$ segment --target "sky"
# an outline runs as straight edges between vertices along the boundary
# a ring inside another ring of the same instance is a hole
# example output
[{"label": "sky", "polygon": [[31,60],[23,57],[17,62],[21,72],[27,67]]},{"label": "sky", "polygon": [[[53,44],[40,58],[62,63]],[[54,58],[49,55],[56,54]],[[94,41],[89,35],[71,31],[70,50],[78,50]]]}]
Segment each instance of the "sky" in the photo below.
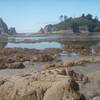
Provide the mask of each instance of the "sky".
[{"label": "sky", "polygon": [[43,27],[48,24],[54,24],[58,22],[59,22],[59,16],[61,15],[65,15],[69,17],[75,17],[79,16],[83,13],[87,14],[90,13],[94,15],[94,16],[98,16],[100,19],[100,0],[0,0],[0,17],[7,23],[8,27],[15,27],[18,33],[19,32],[36,32],[42,27]]}]

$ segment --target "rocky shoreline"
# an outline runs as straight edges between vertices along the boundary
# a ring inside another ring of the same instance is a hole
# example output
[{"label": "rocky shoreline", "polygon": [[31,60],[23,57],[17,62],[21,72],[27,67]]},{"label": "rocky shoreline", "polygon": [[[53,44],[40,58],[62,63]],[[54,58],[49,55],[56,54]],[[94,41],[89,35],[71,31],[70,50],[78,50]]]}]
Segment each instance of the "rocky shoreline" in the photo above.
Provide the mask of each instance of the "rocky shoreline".
[{"label": "rocky shoreline", "polygon": [[[99,79],[100,71],[100,56],[96,55],[87,55],[82,54],[78,59],[74,60],[71,59],[69,60],[62,61],[61,56],[60,58],[60,53],[62,53],[62,49],[53,48],[43,49],[45,50],[30,49],[12,48],[14,49],[6,48],[1,48],[0,55],[0,99],[3,100],[72,100],[70,99],[77,100],[99,100],[100,96],[100,77]],[[73,46],[68,49],[72,50],[73,48],[78,50],[81,51],[84,49],[88,50],[88,49],[81,47],[75,47]],[[87,72],[87,74],[85,73],[81,73],[81,70],[83,70]],[[92,68],[93,69],[94,67],[95,71],[90,69]],[[96,65],[98,69],[96,70]],[[67,50],[67,47],[64,49]],[[94,48],[98,48],[100,47],[96,47]],[[89,72],[88,70],[92,70]],[[89,69],[86,70],[85,68]]]},{"label": "rocky shoreline", "polygon": [[99,38],[60,38],[54,39],[56,38],[52,39],[54,38],[46,39],[33,40],[27,39],[19,41],[16,41],[16,38],[12,37],[14,38],[9,40],[9,41],[15,43],[34,43],[45,42],[43,41],[48,42],[91,42],[89,41],[94,42],[99,42],[100,40]]},{"label": "rocky shoreline", "polygon": [[[95,62],[99,63],[100,58],[98,54],[96,53],[100,52],[100,46],[96,46],[92,48],[94,48],[96,52],[94,54],[91,50],[91,47],[79,46],[64,46],[64,48],[63,49],[57,48],[48,48],[43,50],[33,49],[29,49],[25,48],[27,49],[23,48],[25,49],[19,48],[12,48],[14,49],[8,48],[1,48],[0,55],[0,69],[13,68],[13,67],[16,68],[20,68],[20,65],[23,65],[22,69],[23,67],[24,69],[24,67],[23,63],[28,61],[31,62],[35,63],[36,62],[46,62],[50,63],[51,61],[51,63],[58,62],[63,62],[63,57],[60,55],[64,54],[62,53],[65,52],[65,56],[69,56],[70,58],[70,56],[73,52],[77,52],[75,53],[78,54],[79,57],[76,60],[78,61],[73,63],[75,64],[79,64],[80,62],[80,64],[85,62],[86,64],[86,62],[90,63],[94,62],[92,63],[97,63]],[[90,58],[85,59],[86,57],[90,56]],[[83,59],[81,59],[82,57]]]}]

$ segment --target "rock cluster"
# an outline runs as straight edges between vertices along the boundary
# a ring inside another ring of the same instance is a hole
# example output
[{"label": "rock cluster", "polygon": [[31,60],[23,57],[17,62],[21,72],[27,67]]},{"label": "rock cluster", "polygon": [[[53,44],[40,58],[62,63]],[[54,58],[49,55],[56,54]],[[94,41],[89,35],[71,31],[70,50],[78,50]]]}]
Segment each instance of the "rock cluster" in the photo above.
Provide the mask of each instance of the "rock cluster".
[{"label": "rock cluster", "polygon": [[[35,73],[26,74],[18,76],[13,76],[7,79],[3,78],[0,78],[0,99],[3,100],[85,100],[85,96],[80,93],[79,91],[79,87],[78,83],[74,82],[76,81],[70,77],[66,75],[62,75],[50,73],[49,69],[48,71],[35,72]],[[52,69],[51,73],[53,71]]]},{"label": "rock cluster", "polygon": [[[57,61],[58,58],[57,58],[59,54],[60,50],[59,49],[55,49],[53,48],[49,50],[49,49],[44,50],[42,51],[34,49],[19,49],[17,48],[13,49],[5,48],[1,48],[0,55],[0,69],[11,68],[13,68],[8,66],[16,65],[14,64],[17,63],[22,63],[27,61],[36,62],[46,62]],[[55,50],[54,51],[54,52],[51,51]],[[14,68],[16,68],[16,67],[12,67]]]},{"label": "rock cluster", "polygon": [[44,62],[52,61],[56,59],[56,55],[46,54],[36,54],[38,55],[34,55],[34,57],[32,59],[33,61]]},{"label": "rock cluster", "polygon": [[[47,64],[49,65],[45,65],[43,68],[43,70],[48,70],[49,68],[49,72],[53,74],[56,73],[54,74],[65,75],[69,76],[76,81],[80,81],[84,83],[87,83],[89,80],[90,79],[86,76],[85,76],[82,74],[77,73],[73,70],[72,70],[69,68],[68,67],[66,68],[67,67],[62,64]],[[53,69],[56,71],[51,71]]]},{"label": "rock cluster", "polygon": [[91,56],[89,57],[81,57],[74,63],[79,64],[94,63],[100,63],[100,57],[98,56]]},{"label": "rock cluster", "polygon": [[68,52],[69,53],[75,52],[80,54],[81,55],[90,55],[91,54],[91,50],[90,47],[80,46],[64,46],[64,50]]},{"label": "rock cluster", "polygon": [[7,63],[1,62],[0,63],[0,69],[7,69],[5,68],[10,69],[18,69],[25,68],[25,65],[24,64],[20,62],[9,63],[5,62]]},{"label": "rock cluster", "polygon": [[4,22],[2,18],[0,18],[0,33],[6,33],[10,35],[15,34],[16,34],[16,31],[14,27],[11,27],[9,30],[7,24]]}]

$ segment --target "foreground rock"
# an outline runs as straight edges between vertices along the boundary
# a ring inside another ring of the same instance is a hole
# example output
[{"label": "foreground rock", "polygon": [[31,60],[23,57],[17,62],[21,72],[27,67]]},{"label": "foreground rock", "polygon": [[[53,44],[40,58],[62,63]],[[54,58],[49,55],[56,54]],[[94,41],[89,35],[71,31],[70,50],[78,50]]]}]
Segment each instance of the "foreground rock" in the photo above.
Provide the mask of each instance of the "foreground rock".
[{"label": "foreground rock", "polygon": [[[26,74],[18,76],[13,76],[9,78],[0,78],[0,99],[3,100],[85,100],[85,97],[81,94],[79,92],[79,87],[78,83],[75,82],[70,76],[64,75],[55,74],[55,72],[54,70],[51,70],[51,73],[48,69],[47,71],[36,72],[34,73]],[[54,73],[52,73],[53,71]]]}]

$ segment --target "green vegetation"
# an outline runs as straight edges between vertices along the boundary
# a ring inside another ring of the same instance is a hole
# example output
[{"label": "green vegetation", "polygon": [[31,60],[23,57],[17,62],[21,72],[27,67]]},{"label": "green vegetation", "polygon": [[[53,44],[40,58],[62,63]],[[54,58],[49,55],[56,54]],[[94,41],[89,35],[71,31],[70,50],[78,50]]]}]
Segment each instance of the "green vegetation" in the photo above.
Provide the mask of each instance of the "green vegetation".
[{"label": "green vegetation", "polygon": [[72,23],[72,27],[71,27],[74,33],[75,31],[75,33],[79,32],[79,27],[78,23],[74,22]]},{"label": "green vegetation", "polygon": [[89,47],[92,46],[97,45],[98,42],[62,42],[63,45],[76,46],[74,45],[79,46],[85,46]]},{"label": "green vegetation", "polygon": [[70,17],[69,18],[66,16],[61,15],[60,18],[59,16],[60,22],[58,23],[53,25],[51,24],[45,26],[44,29],[45,32],[57,31],[62,30],[73,30],[73,32],[85,31],[94,32],[100,32],[100,20],[99,22],[97,15],[96,17],[92,17],[94,16],[90,14],[84,15],[86,14],[82,14],[82,16],[74,18]]}]

